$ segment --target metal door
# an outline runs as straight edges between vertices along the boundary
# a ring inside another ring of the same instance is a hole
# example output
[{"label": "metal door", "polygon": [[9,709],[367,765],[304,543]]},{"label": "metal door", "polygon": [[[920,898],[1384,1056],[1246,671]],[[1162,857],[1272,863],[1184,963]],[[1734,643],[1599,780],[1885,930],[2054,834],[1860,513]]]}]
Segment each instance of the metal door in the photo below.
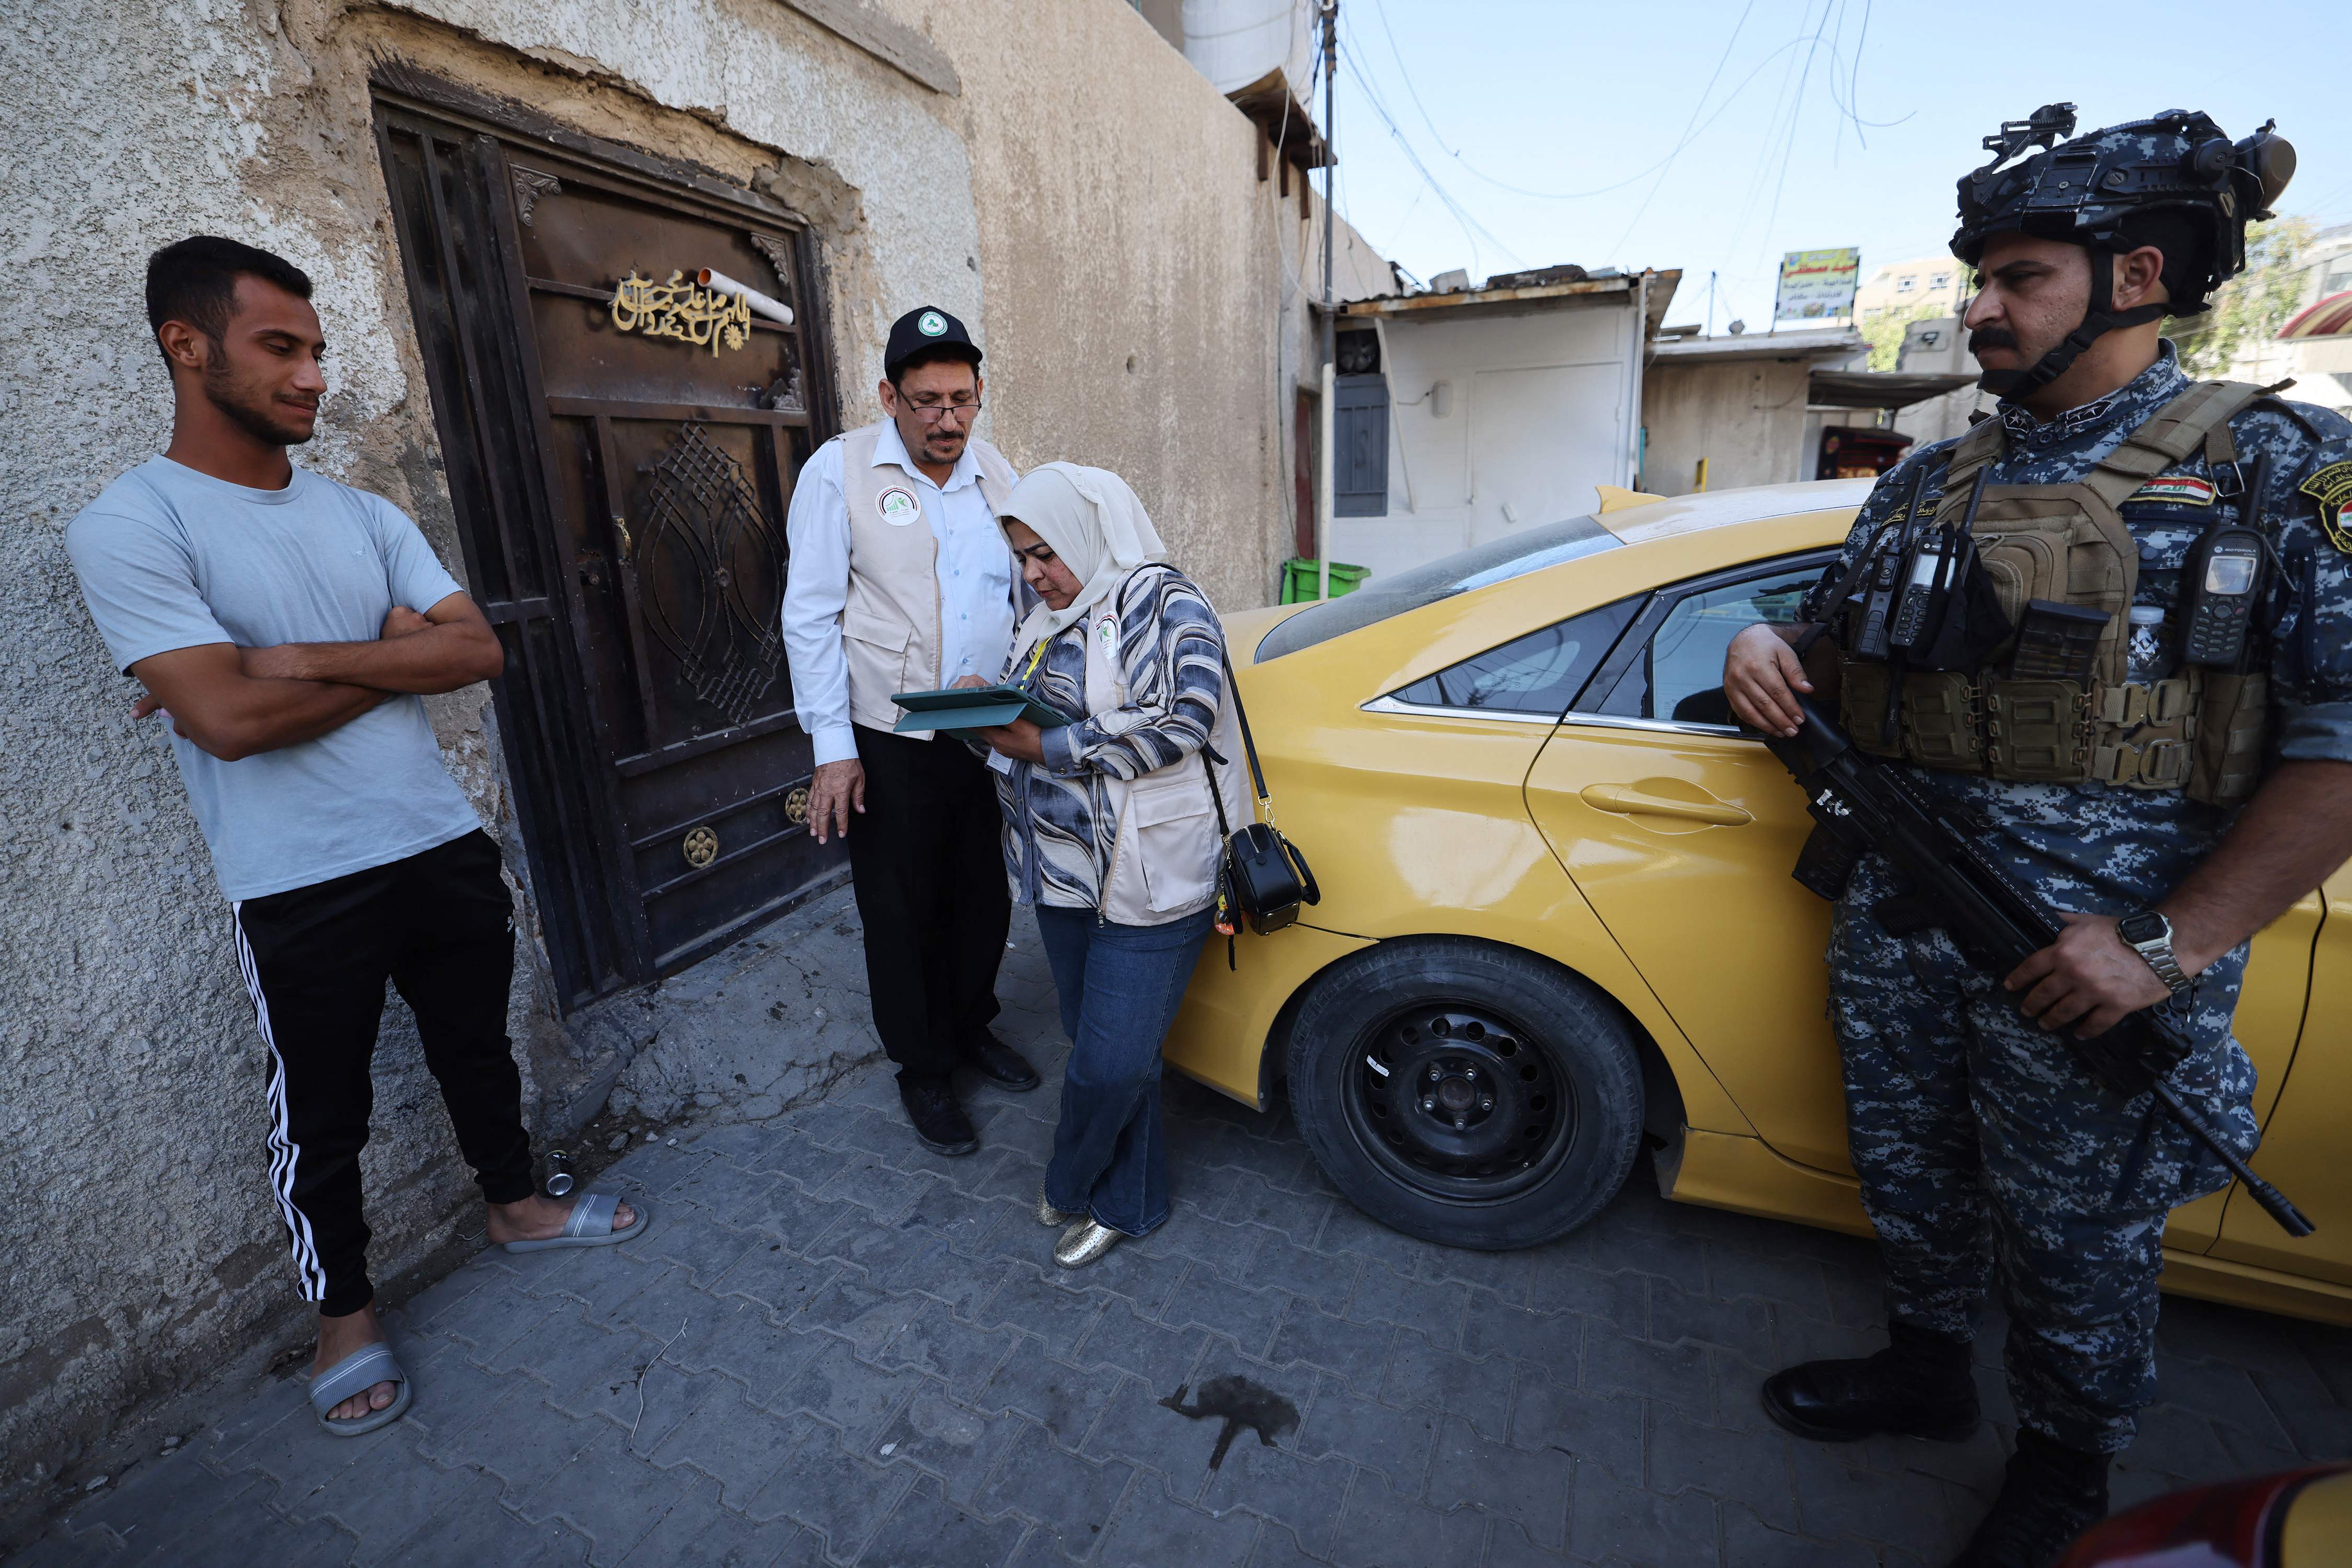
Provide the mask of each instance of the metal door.
[{"label": "metal door", "polygon": [[[778,625],[787,563],[783,521],[795,474],[819,438],[820,370],[808,352],[807,237],[765,199],[585,139],[478,121],[385,96],[378,100],[379,133],[449,478],[476,593],[509,648],[499,716],[551,950],[568,1006],[678,970],[792,906],[838,871],[841,849],[819,847],[804,830],[811,746],[795,722]],[[755,312],[730,292],[698,281],[704,269],[749,286],[794,311],[790,326]]]}]

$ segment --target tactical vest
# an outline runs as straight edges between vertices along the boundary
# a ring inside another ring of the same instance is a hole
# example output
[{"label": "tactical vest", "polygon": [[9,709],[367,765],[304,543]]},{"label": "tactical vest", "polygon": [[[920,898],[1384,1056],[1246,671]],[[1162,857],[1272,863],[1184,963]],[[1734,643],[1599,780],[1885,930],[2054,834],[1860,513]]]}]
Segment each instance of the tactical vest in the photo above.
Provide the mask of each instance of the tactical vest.
[{"label": "tactical vest", "polygon": [[[2003,610],[2016,626],[2030,600],[2056,601],[2107,612],[2092,683],[2007,677],[2008,646],[1975,672],[1905,672],[1897,732],[1889,745],[1881,736],[1892,666],[1841,655],[1843,721],[1860,749],[1928,767],[2019,781],[2067,784],[2095,782],[2143,790],[2184,790],[2195,801],[2227,805],[2247,799],[2259,783],[2265,738],[2266,676],[2183,665],[2169,678],[2144,686],[2127,680],[2128,610],[2136,595],[2140,557],[2119,508],[2140,486],[2202,447],[2210,466],[2236,463],[2229,421],[2266,390],[2246,384],[2204,381],[2174,398],[2078,480],[2053,484],[1987,486],[1971,530]],[[1956,446],[1944,478],[1935,520],[1957,529],[1977,475],[2005,449],[2000,420],[1979,421]]]}]

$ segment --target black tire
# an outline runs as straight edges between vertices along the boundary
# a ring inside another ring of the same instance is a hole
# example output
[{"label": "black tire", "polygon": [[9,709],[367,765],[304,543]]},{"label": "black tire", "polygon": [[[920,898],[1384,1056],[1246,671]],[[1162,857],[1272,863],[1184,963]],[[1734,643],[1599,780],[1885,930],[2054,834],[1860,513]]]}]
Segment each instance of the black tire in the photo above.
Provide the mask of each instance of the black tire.
[{"label": "black tire", "polygon": [[1310,988],[1296,1016],[1288,1048],[1288,1091],[1293,1113],[1323,1173],[1358,1209],[1388,1226],[1423,1240],[1469,1249],[1507,1250],[1533,1246],[1576,1229],[1622,1188],[1639,1149],[1645,1101],[1633,1026],[1597,988],[1559,966],[1518,951],[1458,938],[1386,941],[1333,965]]}]

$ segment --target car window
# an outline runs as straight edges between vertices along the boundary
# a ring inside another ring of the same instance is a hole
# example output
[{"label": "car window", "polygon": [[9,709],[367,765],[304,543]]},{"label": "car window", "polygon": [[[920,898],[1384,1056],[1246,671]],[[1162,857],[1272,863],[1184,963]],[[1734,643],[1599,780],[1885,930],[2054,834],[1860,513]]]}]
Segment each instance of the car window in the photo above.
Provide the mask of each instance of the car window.
[{"label": "car window", "polygon": [[1618,546],[1618,539],[1589,516],[1526,529],[1405,571],[1370,579],[1351,594],[1315,605],[1276,624],[1258,644],[1253,661],[1262,663],[1453,595],[1498,584],[1559,563]]},{"label": "car window", "polygon": [[1453,665],[1393,693],[1395,700],[1423,707],[1533,713],[1557,717],[1571,704],[1638,609],[1644,596],[1637,595],[1538,630]]},{"label": "car window", "polygon": [[1799,603],[1821,576],[1821,561],[1812,558],[1801,564],[1785,563],[1772,571],[1745,580],[1686,594],[1672,603],[1597,711],[1625,717],[1729,725],[1735,722],[1722,696],[1723,668],[1728,643],[1739,630],[1759,621],[1786,625],[1797,619]]}]

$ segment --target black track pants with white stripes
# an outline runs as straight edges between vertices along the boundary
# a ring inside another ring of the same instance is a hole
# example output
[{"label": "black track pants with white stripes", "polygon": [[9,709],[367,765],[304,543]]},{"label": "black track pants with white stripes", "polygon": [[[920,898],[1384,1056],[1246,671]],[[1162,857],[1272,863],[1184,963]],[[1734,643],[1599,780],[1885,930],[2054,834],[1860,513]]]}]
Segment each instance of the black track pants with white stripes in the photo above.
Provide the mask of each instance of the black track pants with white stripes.
[{"label": "black track pants with white stripes", "polygon": [[374,868],[235,905],[239,957],[268,1052],[269,1176],[304,1296],[331,1317],[357,1311],[371,1300],[359,1158],[367,1141],[373,1100],[370,1066],[389,979],[415,1013],[428,1068],[437,1080],[461,1149],[489,1202],[515,1203],[532,1191],[529,1139],[520,1116],[520,1082],[505,1027],[514,946],[510,901],[495,844],[478,830],[438,847]]}]

